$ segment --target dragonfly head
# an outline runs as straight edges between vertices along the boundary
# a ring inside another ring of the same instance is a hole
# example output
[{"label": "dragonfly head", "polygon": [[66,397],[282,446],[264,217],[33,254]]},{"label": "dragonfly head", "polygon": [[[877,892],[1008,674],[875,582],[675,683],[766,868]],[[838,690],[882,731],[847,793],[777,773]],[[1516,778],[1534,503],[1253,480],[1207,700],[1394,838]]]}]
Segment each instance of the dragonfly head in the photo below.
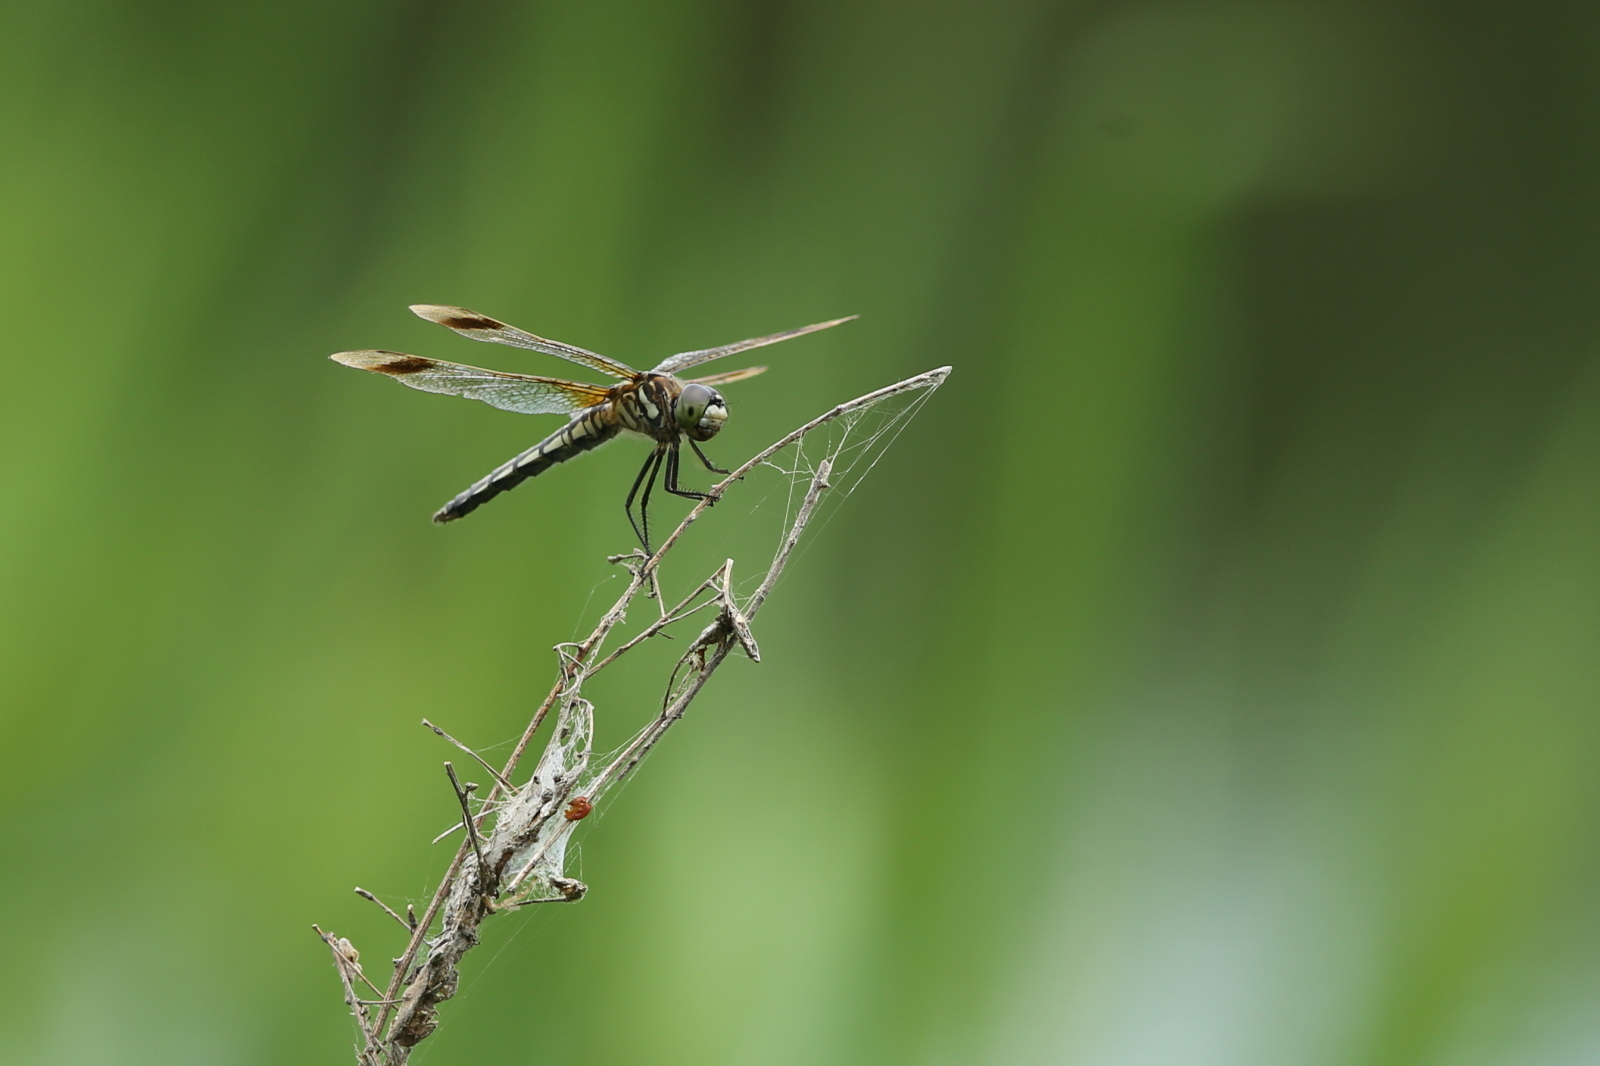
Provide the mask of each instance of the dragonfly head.
[{"label": "dragonfly head", "polygon": [[681,428],[693,441],[708,441],[722,428],[728,414],[724,399],[718,391],[706,385],[692,383],[684,386],[675,403],[675,416]]}]

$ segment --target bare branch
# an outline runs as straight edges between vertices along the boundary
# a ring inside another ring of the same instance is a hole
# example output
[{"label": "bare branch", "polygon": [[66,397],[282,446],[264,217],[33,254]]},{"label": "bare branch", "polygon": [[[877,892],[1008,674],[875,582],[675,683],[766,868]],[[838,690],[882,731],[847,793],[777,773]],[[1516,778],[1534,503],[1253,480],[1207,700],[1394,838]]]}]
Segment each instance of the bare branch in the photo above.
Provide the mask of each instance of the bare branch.
[{"label": "bare branch", "polygon": [[[476,786],[460,783],[450,762],[444,763],[458,800],[465,837],[420,919],[409,904],[404,919],[364,889],[356,889],[409,931],[387,990],[378,990],[361,970],[356,952],[347,940],[316,930],[331,950],[346,999],[361,1032],[358,1066],[404,1066],[412,1048],[436,1029],[439,1005],[456,993],[460,960],[478,943],[480,925],[488,916],[534,903],[579,901],[588,887],[564,873],[567,846],[576,827],[610,789],[625,779],[681,717],[715,672],[736,648],[758,663],[762,656],[751,626],[838,477],[852,484],[866,471],[854,472],[855,460],[840,462],[849,447],[875,458],[889,429],[902,422],[949,374],[948,366],[897,383],[833,408],[768,446],[713,487],[689,512],[652,557],[638,551],[609,558],[629,572],[628,585],[584,640],[557,646],[558,676],[499,771],[471,748],[426,719],[424,725],[473,757],[493,775],[494,782],[475,815],[468,796]],[[806,484],[800,505],[788,521],[754,593],[745,601],[736,594],[731,558],[669,609],[661,591],[661,565],[692,523],[737,482],[790,446],[796,447],[795,476]],[[710,608],[713,614],[674,665],[657,715],[596,772],[589,770],[595,707],[581,694],[588,679],[652,638]],[[655,601],[657,618],[607,652],[606,646],[639,595]],[[855,421],[889,399],[913,396],[913,401],[865,439],[850,437]],[[517,767],[552,709],[557,721],[531,776],[515,786]],[[809,466],[797,457],[810,435],[834,423],[843,426],[835,436],[825,435],[825,454]],[[361,1000],[354,991],[358,982],[373,988],[377,1000]]]}]

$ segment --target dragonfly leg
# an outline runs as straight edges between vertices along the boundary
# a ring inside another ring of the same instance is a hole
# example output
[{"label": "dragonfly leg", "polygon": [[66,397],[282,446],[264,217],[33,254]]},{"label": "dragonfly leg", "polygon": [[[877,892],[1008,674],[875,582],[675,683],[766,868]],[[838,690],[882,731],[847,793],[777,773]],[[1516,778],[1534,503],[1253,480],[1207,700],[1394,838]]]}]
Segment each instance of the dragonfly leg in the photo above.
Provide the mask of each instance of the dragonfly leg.
[{"label": "dragonfly leg", "polygon": [[651,551],[649,544],[649,516],[648,511],[651,494],[662,468],[664,461],[670,456],[666,449],[662,449],[657,453],[651,473],[645,484],[642,498],[640,504],[640,518],[643,529],[644,541],[647,552]]},{"label": "dragonfly leg", "polygon": [[[650,494],[660,468],[665,448],[659,445],[646,459],[632,486],[625,502],[625,512],[633,529],[644,547],[648,555],[651,550],[648,538],[648,505]],[[646,482],[647,473],[649,477],[641,507],[641,515],[643,526],[634,518],[633,504],[641,485]]]},{"label": "dragonfly leg", "polygon": [[699,448],[697,443],[691,439],[689,443],[697,456],[708,470],[725,475],[731,473],[731,471],[716,467],[704,454]]},{"label": "dragonfly leg", "polygon": [[698,500],[711,499],[715,502],[714,498],[705,493],[680,488],[678,484],[680,449],[675,443],[669,446],[666,475],[664,486],[669,493],[683,497]]}]

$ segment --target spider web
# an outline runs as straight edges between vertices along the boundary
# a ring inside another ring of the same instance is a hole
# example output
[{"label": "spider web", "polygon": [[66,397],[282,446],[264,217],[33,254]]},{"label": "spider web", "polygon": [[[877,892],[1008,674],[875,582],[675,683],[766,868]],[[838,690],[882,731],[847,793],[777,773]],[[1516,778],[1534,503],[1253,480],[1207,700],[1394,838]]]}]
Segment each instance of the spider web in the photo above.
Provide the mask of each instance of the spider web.
[{"label": "spider web", "polygon": [[[769,447],[748,464],[744,478],[757,484],[731,483],[721,507],[738,509],[757,519],[757,538],[767,543],[755,574],[748,568],[731,580],[732,559],[693,595],[677,620],[690,621],[697,613],[712,621],[701,634],[701,642],[730,615],[754,616],[788,562],[808,544],[872,470],[943,381],[947,367],[841,405]],[[603,756],[589,749],[594,729],[594,706],[579,695],[583,678],[575,677],[561,698],[556,729],[523,796],[539,793],[582,797],[596,805],[609,790],[625,782],[671,721],[654,720]],[[563,818],[545,818],[535,843],[523,852],[529,875],[517,897],[526,902],[571,898],[561,886],[567,839],[577,823]],[[693,645],[674,669],[661,701],[660,714],[684,698],[695,677]],[[616,660],[607,657],[585,676],[592,676]],[[754,657],[754,636],[743,650]]]},{"label": "spider web", "polygon": [[792,526],[800,501],[826,462],[829,487],[818,508],[818,517],[808,526],[802,552],[829,523],[840,506],[862,483],[935,391],[939,381],[926,387],[893,396],[844,414],[809,433],[760,464],[782,477],[785,490],[781,525],[785,535]]}]

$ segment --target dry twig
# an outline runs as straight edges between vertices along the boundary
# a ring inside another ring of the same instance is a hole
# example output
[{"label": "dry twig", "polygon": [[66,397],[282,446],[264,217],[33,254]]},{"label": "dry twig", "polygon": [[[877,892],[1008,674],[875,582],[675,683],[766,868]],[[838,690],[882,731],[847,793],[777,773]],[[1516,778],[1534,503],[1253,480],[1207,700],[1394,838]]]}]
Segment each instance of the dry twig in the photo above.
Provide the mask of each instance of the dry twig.
[{"label": "dry twig", "polygon": [[[368,980],[349,941],[316,929],[330,950],[361,1039],[358,1066],[400,1066],[438,1024],[438,1006],[456,992],[460,960],[478,941],[480,924],[492,914],[534,903],[578,901],[588,888],[563,874],[567,843],[582,817],[613,787],[626,778],[684,713],[715,671],[736,648],[758,663],[761,655],[750,627],[837,476],[859,480],[876,460],[885,441],[950,372],[947,366],[908,379],[835,407],[778,440],[716,484],[650,557],[639,551],[610,559],[627,567],[631,581],[586,639],[558,646],[559,678],[531,719],[502,770],[496,772],[479,754],[428,721],[424,725],[480,762],[496,780],[474,815],[469,795],[475,786],[460,784],[450,763],[445,765],[461,810],[466,836],[420,920],[409,906],[404,919],[367,891],[356,889],[411,932],[385,991]],[[741,601],[734,588],[731,558],[670,609],[661,595],[659,573],[662,561],[704,511],[747,474],[793,446],[797,457],[790,475],[806,486],[754,594]],[[593,773],[590,769],[593,705],[581,695],[586,680],[650,638],[708,608],[713,616],[674,664],[658,716]],[[638,634],[606,653],[605,645],[641,592],[657,602],[659,617]],[[522,756],[551,709],[557,710],[557,722],[531,777],[519,787],[511,784]],[[865,438],[855,431],[858,421],[890,400],[911,398]],[[828,439],[824,455],[808,467],[799,455],[808,437],[821,431]],[[358,983],[373,988],[379,998],[364,1001],[356,993]]]}]

